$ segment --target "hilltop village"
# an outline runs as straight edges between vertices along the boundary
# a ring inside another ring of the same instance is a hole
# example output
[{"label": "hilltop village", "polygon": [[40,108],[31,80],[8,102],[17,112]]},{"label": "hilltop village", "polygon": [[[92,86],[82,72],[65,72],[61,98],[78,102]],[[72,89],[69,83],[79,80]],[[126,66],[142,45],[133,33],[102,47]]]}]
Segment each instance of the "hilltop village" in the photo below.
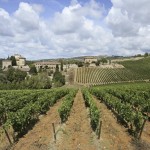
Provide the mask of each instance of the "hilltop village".
[{"label": "hilltop village", "polygon": [[[37,72],[41,69],[49,69],[54,71],[56,70],[56,66],[58,66],[60,71],[61,65],[61,63],[63,63],[63,70],[71,68],[83,67],[94,67],[111,68],[115,68],[124,67],[115,63],[111,63],[111,61],[104,57],[98,59],[96,56],[85,56],[85,57],[78,59],[72,59],[73,61],[69,60],[71,61],[67,60],[67,61],[63,59],[59,59],[58,61],[53,60],[49,61],[45,60],[34,62],[33,62],[32,66],[33,64],[36,68]],[[5,71],[11,66],[12,67],[19,70],[29,72],[31,68],[30,67],[26,62],[26,58],[22,56],[19,54],[14,54],[14,56],[9,57],[11,58],[3,59],[2,62],[2,70]],[[64,64],[63,61],[63,60],[64,60]]]},{"label": "hilltop village", "polygon": [[139,60],[145,57],[133,57],[125,58],[121,57],[116,59],[105,56],[89,56],[72,58],[64,59],[65,58],[60,59],[42,60],[34,61],[30,61],[22,55],[18,54],[14,54],[14,56],[9,57],[6,59],[2,59],[1,71],[0,76],[0,84],[7,89],[18,88],[44,88],[59,87],[65,85],[73,85],[71,84],[80,85],[87,85],[85,86],[103,84],[127,81],[132,81],[132,77],[134,76],[136,80],[144,80],[130,69],[125,68],[121,62],[128,61],[132,60],[133,61]]}]

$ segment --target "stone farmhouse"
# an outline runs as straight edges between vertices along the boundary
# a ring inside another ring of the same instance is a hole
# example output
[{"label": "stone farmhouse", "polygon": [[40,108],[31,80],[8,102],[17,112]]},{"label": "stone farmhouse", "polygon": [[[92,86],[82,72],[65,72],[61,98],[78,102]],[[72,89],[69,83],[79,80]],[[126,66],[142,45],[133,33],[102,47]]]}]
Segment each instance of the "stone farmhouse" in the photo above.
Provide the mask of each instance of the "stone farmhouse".
[{"label": "stone farmhouse", "polygon": [[84,63],[90,63],[90,64],[94,62],[97,62],[97,58],[93,56],[86,56],[88,57],[84,57]]},{"label": "stone farmhouse", "polygon": [[50,69],[54,71],[56,70],[56,65],[58,65],[60,71],[60,69],[61,63],[60,63],[56,61],[42,61],[38,62],[34,63],[34,64],[38,72],[40,68],[43,69],[45,68]]},{"label": "stone farmhouse", "polygon": [[12,66],[12,61],[10,60],[2,60],[2,69],[9,68],[7,67]]},{"label": "stone farmhouse", "polygon": [[18,54],[15,54],[14,57],[15,57],[17,66],[21,66],[19,67],[24,66],[25,66],[26,60],[27,59]]},{"label": "stone farmhouse", "polygon": [[14,56],[16,60],[16,66],[12,66],[12,61],[10,60],[2,60],[2,69],[5,71],[7,71],[8,67],[11,66],[16,69],[18,69],[22,71],[29,72],[30,68],[27,64],[26,66],[26,58],[25,58],[18,54],[15,54]]}]

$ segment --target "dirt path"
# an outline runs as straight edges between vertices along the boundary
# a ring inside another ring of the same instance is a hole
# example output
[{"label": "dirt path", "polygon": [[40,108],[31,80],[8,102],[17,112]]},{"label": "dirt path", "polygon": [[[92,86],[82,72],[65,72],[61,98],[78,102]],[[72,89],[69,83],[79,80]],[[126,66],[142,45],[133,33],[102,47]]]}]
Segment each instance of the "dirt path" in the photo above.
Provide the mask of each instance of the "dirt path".
[{"label": "dirt path", "polygon": [[148,121],[146,121],[146,124],[145,124],[141,138],[142,139],[138,142],[140,143],[135,143],[137,146],[137,150],[140,150],[141,146],[143,150],[150,150],[150,122]]},{"label": "dirt path", "polygon": [[150,121],[146,121],[146,124],[145,124],[143,132],[141,138],[144,142],[145,141],[150,144]]},{"label": "dirt path", "polygon": [[15,150],[47,150],[48,148],[49,143],[53,136],[53,130],[52,125],[53,121],[57,126],[60,122],[60,118],[58,113],[58,109],[62,102],[63,101],[59,101],[52,107],[50,109],[47,113],[47,115],[41,117],[40,121],[34,126],[32,130],[27,133],[23,138],[19,139],[18,143],[11,149]]},{"label": "dirt path", "polygon": [[98,107],[100,108],[101,112],[102,127],[101,134],[101,140],[100,138],[101,147],[105,147],[105,149],[110,150],[134,150],[134,146],[130,143],[132,143],[132,137],[128,135],[128,133],[126,129],[121,125],[119,125],[119,124],[111,111],[102,103],[94,97],[93,97]]},{"label": "dirt path", "polygon": [[88,113],[87,109],[86,109],[81,91],[79,91],[76,96],[74,100],[74,103],[71,111],[70,116],[68,120],[64,129],[65,129],[65,132],[62,136],[61,140],[56,143],[57,150],[98,150],[98,144],[97,146],[94,138],[94,134],[92,131],[89,120]]},{"label": "dirt path", "polygon": [[[10,142],[8,140],[8,138],[7,138],[5,133],[1,125],[0,127],[0,150],[6,150],[10,148],[11,146]],[[7,130],[8,134],[11,141],[13,141],[13,130],[14,129],[10,128],[8,129]]]}]

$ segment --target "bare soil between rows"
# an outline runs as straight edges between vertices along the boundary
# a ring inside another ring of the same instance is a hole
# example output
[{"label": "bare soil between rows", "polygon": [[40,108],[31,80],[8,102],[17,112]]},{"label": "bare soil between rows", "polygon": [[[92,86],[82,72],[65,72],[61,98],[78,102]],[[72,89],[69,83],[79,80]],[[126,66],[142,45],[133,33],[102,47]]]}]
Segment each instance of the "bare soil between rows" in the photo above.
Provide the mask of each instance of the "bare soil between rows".
[{"label": "bare soil between rows", "polygon": [[46,150],[48,149],[49,141],[52,139],[53,135],[53,130],[52,123],[56,123],[54,124],[58,125],[60,124],[60,120],[58,112],[58,109],[61,105],[62,101],[61,100],[58,102],[52,107],[50,109],[45,116],[40,116],[40,121],[34,126],[32,130],[31,130],[23,137],[19,139],[18,143],[13,147],[12,146],[12,150]]},{"label": "bare soil between rows", "polygon": [[100,144],[98,139],[96,139],[96,137],[91,128],[88,112],[85,106],[84,100],[82,94],[80,90],[79,91],[74,100],[74,102],[73,106],[71,110],[70,116],[68,120],[64,129],[65,131],[65,133],[61,135],[61,137],[56,143],[56,148],[59,150],[96,150],[100,149]]},{"label": "bare soil between rows", "polygon": [[[118,123],[116,118],[110,110],[101,102],[93,96],[94,100],[101,112],[100,118],[102,122],[101,135],[99,140],[91,128],[90,124],[89,111],[85,106],[82,94],[80,90],[79,90],[76,96],[67,122],[62,125],[60,119],[58,112],[58,108],[62,105],[62,100],[58,101],[54,106],[50,108],[46,115],[41,116],[39,121],[24,137],[20,138],[18,142],[14,144],[11,150],[146,150],[150,149],[150,123],[146,122],[142,136],[141,141],[137,142],[133,140],[133,137],[129,135],[126,128]],[[54,137],[52,123],[54,123],[57,134],[56,135],[56,142],[54,141]]]},{"label": "bare soil between rows", "polygon": [[150,122],[147,121],[145,125],[144,130],[143,132],[140,140],[136,140],[133,136],[129,135],[128,129],[118,122],[117,119],[113,113],[109,110],[105,104],[104,104],[99,100],[97,98],[93,97],[95,102],[100,110],[101,112],[102,128],[101,141],[101,145],[104,145],[106,149],[110,150],[149,150],[150,148]]},{"label": "bare soil between rows", "polygon": [[107,108],[105,104],[101,103],[100,102],[100,101],[93,97],[94,100],[101,112],[101,118],[100,118],[102,122],[101,137],[101,144],[104,145],[105,149],[112,150],[132,150],[135,148],[132,145],[132,139],[128,134],[127,130],[122,126],[119,124],[118,123],[115,117],[112,112],[108,109]]}]

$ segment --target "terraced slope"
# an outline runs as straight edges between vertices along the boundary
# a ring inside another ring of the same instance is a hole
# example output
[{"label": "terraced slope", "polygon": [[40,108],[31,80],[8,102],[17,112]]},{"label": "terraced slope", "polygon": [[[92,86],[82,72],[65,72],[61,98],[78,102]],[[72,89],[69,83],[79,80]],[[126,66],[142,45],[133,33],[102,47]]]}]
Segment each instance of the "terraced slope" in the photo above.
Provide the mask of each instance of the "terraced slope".
[{"label": "terraced slope", "polygon": [[78,68],[76,71],[75,82],[78,84],[103,84],[112,83],[128,81],[141,80],[142,80],[142,77],[136,73],[133,72],[128,69],[124,68],[93,68],[89,68],[81,67],[83,68]]},{"label": "terraced slope", "polygon": [[128,61],[120,62],[120,64],[121,64],[126,68],[142,76],[142,78],[146,79],[150,79],[150,56],[139,60],[133,61]]}]

